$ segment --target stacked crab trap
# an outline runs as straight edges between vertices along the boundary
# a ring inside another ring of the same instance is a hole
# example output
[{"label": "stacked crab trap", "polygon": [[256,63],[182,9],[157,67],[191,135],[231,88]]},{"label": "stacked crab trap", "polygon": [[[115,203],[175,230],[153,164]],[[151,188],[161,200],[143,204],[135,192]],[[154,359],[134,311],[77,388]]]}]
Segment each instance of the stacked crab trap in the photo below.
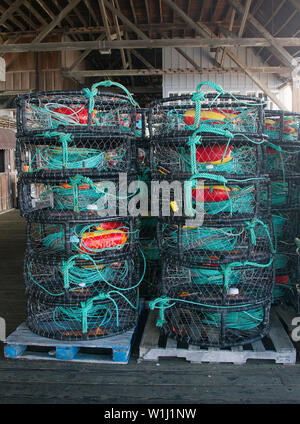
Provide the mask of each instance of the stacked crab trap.
[{"label": "stacked crab trap", "polygon": [[[137,326],[139,306],[139,286],[143,275],[138,230],[134,217],[128,216],[127,203],[132,194],[128,195],[127,186],[131,179],[136,179],[136,104],[127,90],[119,84],[105,81],[78,92],[48,92],[19,96],[17,104],[18,137],[17,142],[17,163],[19,174],[19,199],[21,215],[27,220],[27,241],[24,270],[25,283],[28,296],[27,323],[30,330],[39,336],[67,341],[85,341],[123,333]],[[124,90],[124,95],[105,91],[114,85]]]},{"label": "stacked crab trap", "polygon": [[[266,116],[265,123],[265,133],[268,137],[268,143],[264,146],[265,164],[266,172],[269,174],[271,182],[271,207],[276,246],[275,264],[276,274],[274,290],[274,304],[287,303],[298,304],[299,292],[297,288],[298,274],[298,256],[295,250],[295,238],[299,233],[299,199],[300,181],[299,177],[300,161],[300,114],[283,111],[270,111],[268,110],[264,112]],[[295,308],[299,311],[299,307]]]},{"label": "stacked crab trap", "polygon": [[[158,309],[159,315],[156,324],[164,334],[179,341],[205,348],[209,347],[224,348],[250,343],[261,338],[269,332],[269,318],[274,282],[274,240],[270,210],[271,194],[269,178],[264,172],[263,157],[266,140],[264,133],[264,105],[260,99],[243,96],[233,96],[214,83],[204,82],[198,85],[195,93],[191,96],[171,97],[154,102],[151,106],[149,116],[150,140],[150,167],[152,178],[160,181],[162,190],[157,193],[161,211],[157,227],[157,238],[162,259],[162,274],[159,296],[150,303],[150,309]],[[215,91],[207,95],[203,90],[205,84]],[[163,189],[169,183],[169,191]]]}]

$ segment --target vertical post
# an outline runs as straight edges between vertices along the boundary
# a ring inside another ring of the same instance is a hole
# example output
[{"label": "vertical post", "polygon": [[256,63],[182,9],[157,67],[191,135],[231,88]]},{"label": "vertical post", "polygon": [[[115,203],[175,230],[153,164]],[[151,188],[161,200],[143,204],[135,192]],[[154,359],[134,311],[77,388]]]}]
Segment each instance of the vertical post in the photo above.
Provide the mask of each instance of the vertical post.
[{"label": "vertical post", "polygon": [[300,82],[298,78],[293,78],[292,81],[292,108],[293,112],[295,112],[300,113]]}]

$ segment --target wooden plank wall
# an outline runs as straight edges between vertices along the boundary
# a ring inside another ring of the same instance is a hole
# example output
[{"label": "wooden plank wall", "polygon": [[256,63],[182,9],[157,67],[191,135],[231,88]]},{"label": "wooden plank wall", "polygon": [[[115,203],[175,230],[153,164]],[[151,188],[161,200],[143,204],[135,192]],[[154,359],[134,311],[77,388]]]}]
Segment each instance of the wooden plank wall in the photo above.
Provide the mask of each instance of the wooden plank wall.
[{"label": "wooden plank wall", "polygon": [[[15,158],[14,160],[15,150],[5,150],[5,167],[6,171],[4,173],[0,173],[0,212],[8,210],[13,208],[17,206],[17,175],[15,167]],[[9,170],[8,164],[10,166]]]}]

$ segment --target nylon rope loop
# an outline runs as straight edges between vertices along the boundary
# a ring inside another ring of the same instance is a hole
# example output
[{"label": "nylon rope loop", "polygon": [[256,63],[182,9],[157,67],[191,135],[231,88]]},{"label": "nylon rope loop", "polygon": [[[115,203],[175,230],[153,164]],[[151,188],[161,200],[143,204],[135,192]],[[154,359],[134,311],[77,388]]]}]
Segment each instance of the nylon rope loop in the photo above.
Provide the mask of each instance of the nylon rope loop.
[{"label": "nylon rope loop", "polygon": [[96,83],[92,85],[91,89],[87,88],[82,89],[84,97],[86,97],[89,101],[89,114],[91,114],[94,108],[95,102],[95,97],[98,93],[98,88],[99,86],[104,87],[108,87],[115,86],[121,88],[126,94],[131,104],[135,107],[139,107],[138,103],[134,100],[132,96],[125,86],[121,84],[114,82],[110,80],[106,80],[108,81],[103,81]]},{"label": "nylon rope loop", "polygon": [[68,144],[71,140],[72,142],[72,136],[70,133],[52,132],[45,132],[41,135],[47,138],[56,137],[58,136],[61,143],[62,143],[63,163],[63,168],[68,168]]},{"label": "nylon rope loop", "polygon": [[159,318],[156,323],[157,328],[158,327],[162,327],[165,321],[164,312],[165,309],[171,307],[175,305],[175,301],[171,304],[169,304],[170,301],[175,300],[164,295],[160,297],[153,300],[154,301],[149,302],[149,306],[150,310],[159,309]]},{"label": "nylon rope loop", "polygon": [[91,311],[95,310],[94,303],[94,301],[99,300],[103,300],[110,299],[109,293],[100,293],[100,294],[90,299],[85,302],[81,302],[81,308],[82,324],[83,334],[87,334],[88,324],[88,316]]},{"label": "nylon rope loop", "polygon": [[89,255],[83,254],[78,254],[71,257],[66,261],[62,261],[61,272],[62,270],[64,281],[64,287],[67,291],[70,287],[70,279],[69,275],[70,273],[70,269],[74,267],[75,263],[77,258],[82,259],[89,260],[93,262],[93,260]]},{"label": "nylon rope loop", "polygon": [[199,126],[201,115],[201,102],[205,100],[206,98],[206,93],[202,90],[201,89],[203,85],[206,85],[212,88],[219,93],[218,96],[221,94],[225,94],[221,86],[213,82],[208,81],[204,81],[204,82],[199,83],[196,88],[196,92],[192,94],[191,100],[195,102],[195,117],[194,124],[190,127],[193,129],[197,129]]}]

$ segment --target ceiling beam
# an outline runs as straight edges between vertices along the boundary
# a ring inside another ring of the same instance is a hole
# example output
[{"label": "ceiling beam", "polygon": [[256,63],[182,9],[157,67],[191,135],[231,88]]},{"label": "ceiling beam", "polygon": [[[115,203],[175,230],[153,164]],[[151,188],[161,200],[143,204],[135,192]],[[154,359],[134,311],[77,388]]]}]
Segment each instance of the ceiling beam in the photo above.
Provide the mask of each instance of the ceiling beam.
[{"label": "ceiling beam", "polygon": [[11,18],[11,17],[16,11],[23,3],[23,0],[16,0],[10,5],[8,9],[4,12],[0,18],[0,26],[2,26],[7,20]]},{"label": "ceiling beam", "polygon": [[298,0],[288,0],[291,2],[298,12],[300,12],[300,4]]},{"label": "ceiling beam", "polygon": [[242,17],[241,25],[238,33],[238,37],[242,37],[243,35],[247,20],[249,12],[251,5],[252,0],[246,0],[246,3],[244,13]]},{"label": "ceiling beam", "polygon": [[[69,71],[71,71],[83,61],[93,50],[91,49],[87,49],[83,51],[79,57],[75,60],[71,66],[70,65]],[[104,32],[103,34],[102,34],[98,37],[96,41],[100,41],[104,40],[105,36]]]},{"label": "ceiling beam", "polygon": [[[263,38],[219,38],[215,36],[215,38],[188,38],[184,39],[180,38],[168,39],[169,38],[157,39],[151,39],[145,36],[144,40],[135,39],[125,40],[99,41],[95,40],[83,41],[50,42],[38,43],[25,43],[0,45],[0,53],[18,53],[32,51],[60,51],[68,49],[73,50],[96,49],[111,49],[130,48],[141,49],[147,48],[182,47],[208,47],[212,48],[217,47],[231,47],[235,46],[239,47],[266,47],[271,46],[269,42]],[[300,46],[300,37],[275,38],[278,45],[283,46],[295,47]]]},{"label": "ceiling beam", "polygon": [[[223,68],[216,67],[210,68],[202,68],[199,70],[189,68],[181,69],[157,69],[152,67],[151,69],[128,69],[99,70],[85,70],[81,71],[65,72],[66,74],[73,75],[80,77],[85,77],[104,76],[108,74],[108,73],[114,76],[128,76],[135,75],[133,76],[156,75],[183,74],[189,75],[200,74],[206,74],[210,73],[214,74],[239,73],[244,73],[244,70],[237,67]],[[261,67],[254,67],[248,68],[249,72],[256,73],[278,73],[279,71],[283,73],[289,73],[289,68],[287,67],[283,69],[282,67]]]},{"label": "ceiling beam", "polygon": [[136,57],[149,69],[154,69],[153,65],[144,58],[137,50],[133,49],[131,49],[131,53]]},{"label": "ceiling beam", "polygon": [[[117,39],[120,40],[122,39],[118,18],[115,14],[111,14],[113,15],[113,19],[117,36]],[[123,69],[126,69],[128,66],[128,64],[126,60],[125,51],[124,49],[120,49],[120,52]],[[113,6],[120,10],[118,0],[112,0],[112,1]]]},{"label": "ceiling beam", "polygon": [[[239,58],[238,56],[234,54],[230,48],[226,49],[226,53],[236,65],[242,69],[245,73],[265,94],[281,109],[285,110],[287,108],[280,101],[275,94],[273,94],[269,88],[256,76],[254,74]],[[194,29],[195,29],[197,33],[205,37],[209,36],[216,39],[217,37],[210,29],[200,22],[197,24],[190,19],[172,0],[164,0],[167,4],[181,16],[184,21]],[[229,0],[230,2],[236,0]]]},{"label": "ceiling beam", "polygon": [[32,44],[40,43],[53,29],[54,28],[70,13],[71,9],[72,10],[78,5],[81,0],[72,0],[52,21],[52,22],[42,29],[42,30],[39,34],[32,42]]},{"label": "ceiling beam", "polygon": [[[288,52],[288,51],[281,46],[276,42],[274,38],[256,18],[249,13],[248,16],[248,21],[251,26],[262,36],[269,41],[272,50],[275,54],[281,58],[281,61],[292,69],[294,68],[292,62],[293,64],[293,58]],[[227,0],[232,7],[234,7],[242,16],[245,12],[245,8],[242,5],[238,0]]]}]

